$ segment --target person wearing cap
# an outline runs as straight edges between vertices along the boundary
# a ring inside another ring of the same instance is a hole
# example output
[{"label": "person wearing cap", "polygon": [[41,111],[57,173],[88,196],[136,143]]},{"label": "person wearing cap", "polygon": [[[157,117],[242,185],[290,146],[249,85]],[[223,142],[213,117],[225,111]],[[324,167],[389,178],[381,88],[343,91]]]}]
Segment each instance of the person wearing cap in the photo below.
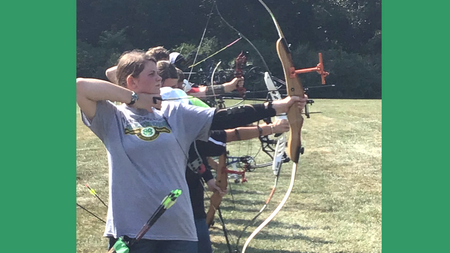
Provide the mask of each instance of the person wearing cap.
[{"label": "person wearing cap", "polygon": [[173,64],[178,68],[180,69],[184,69],[185,67],[186,60],[185,59],[179,52],[173,52],[169,54],[169,61]]}]

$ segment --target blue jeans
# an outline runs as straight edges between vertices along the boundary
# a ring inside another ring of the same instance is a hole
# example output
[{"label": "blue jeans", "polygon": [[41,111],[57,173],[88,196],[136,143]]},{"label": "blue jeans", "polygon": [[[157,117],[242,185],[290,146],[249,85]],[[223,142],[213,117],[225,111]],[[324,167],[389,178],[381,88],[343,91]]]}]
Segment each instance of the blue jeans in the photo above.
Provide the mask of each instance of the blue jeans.
[{"label": "blue jeans", "polygon": [[198,242],[198,253],[212,253],[212,250],[210,238],[209,229],[205,219],[204,218],[202,219],[194,219],[195,223],[197,232]]},{"label": "blue jeans", "polygon": [[[197,242],[193,241],[169,240],[152,240],[142,239],[136,243],[129,248],[130,249],[129,253],[197,253],[198,249]],[[113,238],[109,238],[109,248],[111,248],[118,239]]]}]

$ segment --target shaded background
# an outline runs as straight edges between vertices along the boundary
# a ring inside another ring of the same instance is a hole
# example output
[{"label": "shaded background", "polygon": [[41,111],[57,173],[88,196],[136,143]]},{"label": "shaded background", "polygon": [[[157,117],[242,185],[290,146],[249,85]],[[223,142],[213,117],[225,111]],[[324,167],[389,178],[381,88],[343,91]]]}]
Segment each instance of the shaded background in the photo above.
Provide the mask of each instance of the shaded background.
[{"label": "shaded background", "polygon": [[[179,51],[192,62],[204,30],[206,29],[205,37],[199,52],[197,62],[237,39],[239,35],[222,21],[213,5],[214,0],[167,0],[163,1],[133,0],[77,0],[77,77],[94,77],[105,79],[104,71],[115,64],[122,51],[138,48],[145,50],[151,47],[162,45],[171,51]],[[314,89],[309,91],[310,97],[325,98],[381,98],[381,0],[342,1],[320,0],[293,0],[289,1],[267,0],[265,2],[275,15],[291,48],[295,66],[299,68],[315,67],[318,62],[318,51],[323,53],[325,70],[331,73],[326,79],[328,84],[337,84],[334,88]],[[278,34],[268,13],[258,1],[227,0],[217,2],[217,6],[224,19],[250,40],[260,51],[273,75],[284,79],[282,68],[275,50],[275,42],[278,38]],[[259,68],[245,76],[250,85],[256,86],[248,90],[264,90],[265,86],[259,72],[266,71],[260,58],[248,42],[243,39],[234,45],[218,54],[208,61],[196,67],[193,71],[206,73],[204,77],[209,76],[211,67],[221,59],[222,67],[230,79],[236,56],[242,51],[248,51],[248,70],[254,66]],[[305,87],[320,85],[320,77],[315,72],[300,75]],[[208,79],[193,75],[190,81],[205,83]]]}]

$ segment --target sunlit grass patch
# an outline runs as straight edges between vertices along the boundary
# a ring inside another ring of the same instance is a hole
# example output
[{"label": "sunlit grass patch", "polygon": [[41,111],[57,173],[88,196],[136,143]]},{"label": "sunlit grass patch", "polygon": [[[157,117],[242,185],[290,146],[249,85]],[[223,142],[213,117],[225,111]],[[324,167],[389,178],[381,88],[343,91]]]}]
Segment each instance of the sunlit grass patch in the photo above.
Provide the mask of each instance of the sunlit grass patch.
[{"label": "sunlit grass patch", "polygon": [[[270,224],[259,233],[250,244],[247,252],[265,253],[270,252],[343,252],[347,253],[372,252],[381,252],[381,100],[338,100],[316,99],[311,111],[321,113],[312,114],[310,119],[305,119],[302,135],[305,152],[301,157],[294,188],[290,197],[285,206]],[[83,125],[77,111],[77,202],[105,219],[107,209],[84,187],[87,182],[108,203],[108,172],[105,148],[98,138]],[[266,167],[247,173],[248,182],[236,184],[229,179],[229,194],[224,197],[221,207],[233,250],[237,239],[247,222],[257,214],[269,195],[274,179],[271,167]],[[106,252],[107,240],[102,237],[105,225],[78,207],[77,212],[77,252]],[[258,219],[255,225],[249,227],[240,240],[239,249],[253,230],[272,212],[281,200],[288,187],[291,173],[292,162],[283,165],[277,189],[269,206]],[[210,230],[214,252],[228,252],[220,221],[216,217],[215,226]],[[260,146],[259,139],[253,141],[228,145],[231,155],[256,154]],[[271,160],[261,151],[255,159],[258,164]],[[207,200],[204,205],[210,205]]]}]

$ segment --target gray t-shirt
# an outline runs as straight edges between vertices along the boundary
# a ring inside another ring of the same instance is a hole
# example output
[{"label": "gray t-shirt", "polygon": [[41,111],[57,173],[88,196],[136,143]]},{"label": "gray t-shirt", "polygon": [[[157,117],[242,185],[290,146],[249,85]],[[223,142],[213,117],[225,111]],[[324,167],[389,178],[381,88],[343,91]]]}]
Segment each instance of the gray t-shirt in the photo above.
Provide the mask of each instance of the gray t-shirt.
[{"label": "gray t-shirt", "polygon": [[196,232],[185,174],[189,146],[195,140],[208,140],[214,109],[180,104],[164,102],[161,111],[155,110],[152,114],[145,110],[129,107],[124,104],[118,106],[109,101],[98,101],[95,117],[90,121],[82,114],[83,122],[101,139],[107,150],[109,165],[109,203],[106,226],[104,236],[113,236],[117,238],[124,235],[134,238],[145,223],[161,203],[162,199],[172,190],[180,188],[183,192],[174,205],[165,212],[143,238],[158,240],[178,240],[197,241]]}]

